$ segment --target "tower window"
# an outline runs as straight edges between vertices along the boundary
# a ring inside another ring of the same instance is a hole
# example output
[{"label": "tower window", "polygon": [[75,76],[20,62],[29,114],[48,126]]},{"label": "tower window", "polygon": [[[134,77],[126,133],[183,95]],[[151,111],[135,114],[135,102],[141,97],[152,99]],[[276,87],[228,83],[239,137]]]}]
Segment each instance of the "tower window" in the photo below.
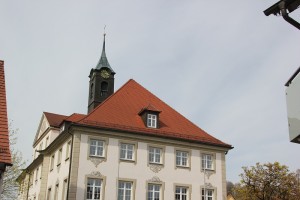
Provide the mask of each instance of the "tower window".
[{"label": "tower window", "polygon": [[94,88],[94,84],[92,83],[90,87],[90,98],[93,98],[93,94],[94,96],[93,92]]},{"label": "tower window", "polygon": [[108,83],[106,82],[102,82],[101,85],[101,90],[100,95],[102,96],[106,95],[106,94],[108,91]]},{"label": "tower window", "polygon": [[151,114],[147,114],[147,127],[153,128],[157,128],[157,115]]}]

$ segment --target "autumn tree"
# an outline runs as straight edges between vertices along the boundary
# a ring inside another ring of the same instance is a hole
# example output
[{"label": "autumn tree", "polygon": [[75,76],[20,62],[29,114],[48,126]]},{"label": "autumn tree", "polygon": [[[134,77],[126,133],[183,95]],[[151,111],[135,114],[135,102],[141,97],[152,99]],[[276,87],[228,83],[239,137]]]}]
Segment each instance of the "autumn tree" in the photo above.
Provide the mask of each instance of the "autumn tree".
[{"label": "autumn tree", "polygon": [[17,178],[20,174],[25,166],[25,161],[23,161],[22,153],[15,148],[15,147],[17,140],[18,129],[12,129],[10,123],[9,128],[10,147],[12,159],[12,166],[8,167],[7,168],[3,178],[3,190],[0,197],[1,200],[12,200],[17,199],[18,193],[19,185],[16,181]]},{"label": "autumn tree", "polygon": [[290,172],[287,166],[281,165],[277,162],[273,163],[262,164],[258,163],[254,166],[248,167],[243,167],[243,173],[240,175],[241,179],[240,183],[235,185],[233,190],[234,195],[236,199],[251,200],[299,200],[300,198],[299,185],[297,177],[295,173]]}]

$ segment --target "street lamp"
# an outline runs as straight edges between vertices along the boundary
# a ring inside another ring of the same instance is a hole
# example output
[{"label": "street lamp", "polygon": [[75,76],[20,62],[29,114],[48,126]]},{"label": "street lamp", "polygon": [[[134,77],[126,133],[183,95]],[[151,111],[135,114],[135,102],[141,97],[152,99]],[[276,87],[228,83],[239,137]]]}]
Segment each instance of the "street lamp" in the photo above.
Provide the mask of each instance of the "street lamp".
[{"label": "street lamp", "polygon": [[299,8],[300,4],[300,0],[280,0],[280,1],[276,3],[264,11],[264,14],[267,16],[272,15],[270,14],[278,15],[278,14],[282,16],[285,20],[300,30],[300,23],[290,17],[289,16],[288,14]]}]

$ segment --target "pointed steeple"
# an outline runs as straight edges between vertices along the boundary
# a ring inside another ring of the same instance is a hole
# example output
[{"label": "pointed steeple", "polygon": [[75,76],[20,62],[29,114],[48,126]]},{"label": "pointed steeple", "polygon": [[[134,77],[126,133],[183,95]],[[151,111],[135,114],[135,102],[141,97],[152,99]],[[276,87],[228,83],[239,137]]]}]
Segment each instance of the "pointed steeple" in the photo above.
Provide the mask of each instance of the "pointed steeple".
[{"label": "pointed steeple", "polygon": [[95,69],[100,70],[102,68],[106,68],[110,69],[110,71],[114,74],[115,74],[114,70],[111,67],[106,56],[105,47],[105,38],[106,34],[104,32],[104,37],[103,46],[102,53],[99,61]]}]

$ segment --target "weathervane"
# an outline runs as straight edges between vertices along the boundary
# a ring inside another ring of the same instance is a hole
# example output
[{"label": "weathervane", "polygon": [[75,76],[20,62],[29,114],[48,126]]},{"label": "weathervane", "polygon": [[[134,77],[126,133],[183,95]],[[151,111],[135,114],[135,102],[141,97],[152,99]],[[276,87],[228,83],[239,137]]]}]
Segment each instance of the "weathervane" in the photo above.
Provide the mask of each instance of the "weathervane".
[{"label": "weathervane", "polygon": [[105,24],[104,29],[104,38],[106,35],[106,31],[105,33],[106,26]]}]

